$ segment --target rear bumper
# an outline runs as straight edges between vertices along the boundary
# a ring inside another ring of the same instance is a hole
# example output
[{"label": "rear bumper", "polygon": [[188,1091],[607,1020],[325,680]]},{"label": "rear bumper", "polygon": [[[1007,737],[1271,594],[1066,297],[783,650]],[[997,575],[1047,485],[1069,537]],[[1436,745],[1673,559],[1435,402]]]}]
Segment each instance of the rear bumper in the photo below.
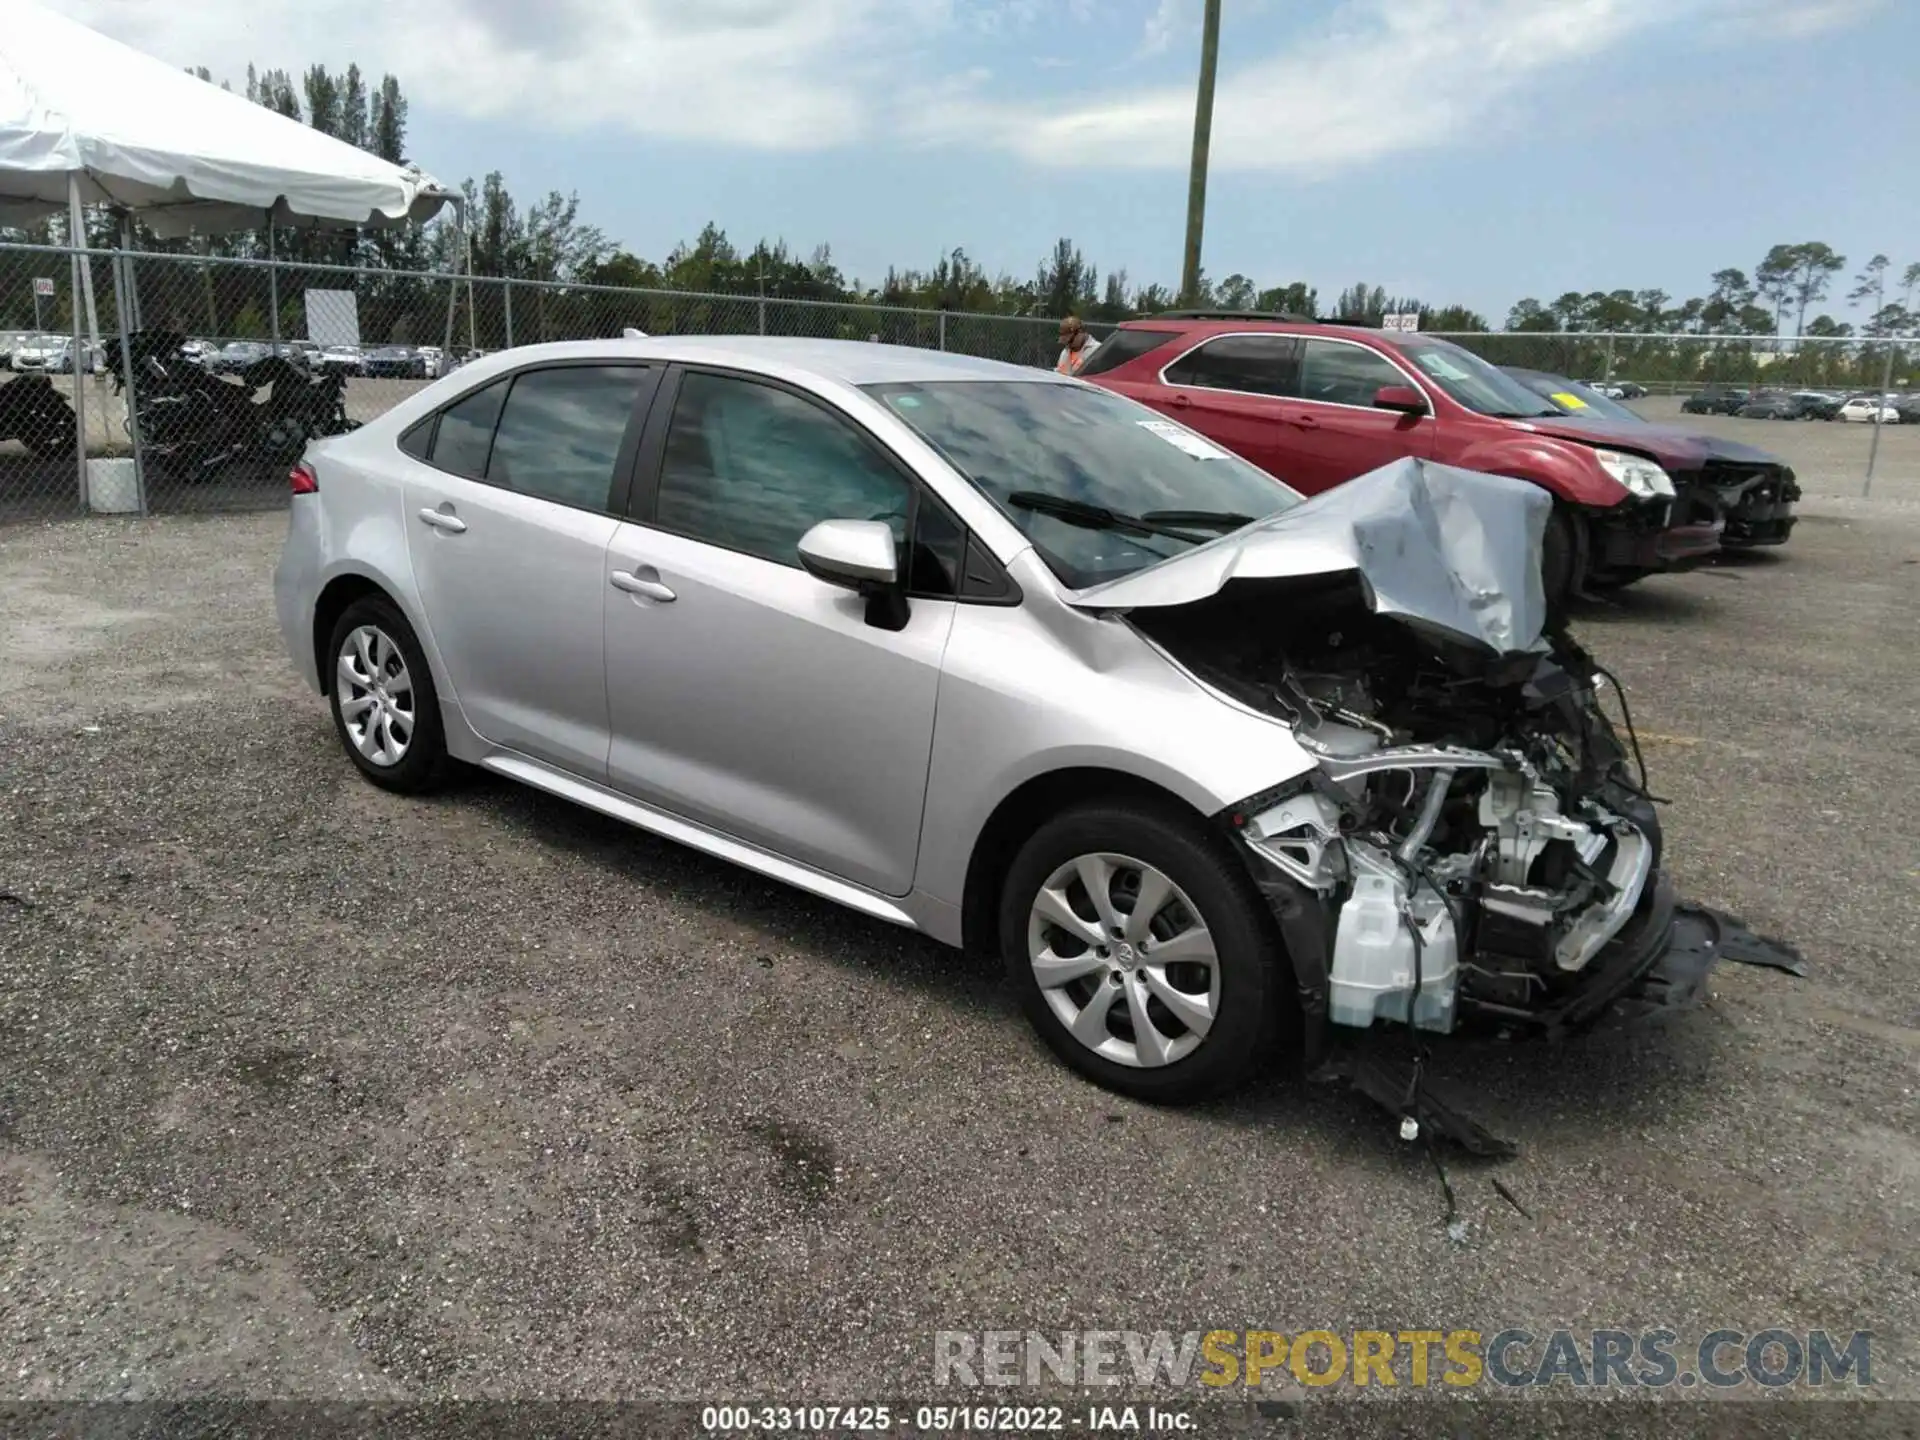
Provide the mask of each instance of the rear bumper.
[{"label": "rear bumper", "polygon": [[303,682],[312,690],[326,691],[318,671],[313,632],[314,609],[320,588],[320,561],[318,496],[295,497],[290,507],[288,534],[274,572],[273,583],[276,617],[288,655]]}]

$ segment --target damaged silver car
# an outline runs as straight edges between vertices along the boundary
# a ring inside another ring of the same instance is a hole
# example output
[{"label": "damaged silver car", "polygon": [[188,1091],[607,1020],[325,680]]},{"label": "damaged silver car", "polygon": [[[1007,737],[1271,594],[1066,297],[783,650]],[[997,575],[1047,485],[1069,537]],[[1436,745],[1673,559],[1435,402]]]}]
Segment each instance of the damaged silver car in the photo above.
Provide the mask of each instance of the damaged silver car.
[{"label": "damaged silver car", "polygon": [[1446,1032],[1478,1018],[1546,1030],[1582,1026],[1611,1010],[1681,1003],[1699,994],[1720,942],[1713,916],[1677,904],[1660,871],[1661,832],[1633,745],[1607,716],[1605,675],[1566,633],[1547,633],[1538,566],[1548,497],[1531,485],[1411,460],[1307,501],[1199,434],[1083,382],[941,353],[835,342],[663,337],[532,347],[476,360],[352,434],[319,441],[294,473],[292,518],[275,591],[293,662],[329,703],[345,754],[374,784],[419,791],[460,761],[481,766],[939,940],[1000,951],[1034,1026],[1061,1058],[1100,1083],[1141,1098],[1181,1101],[1219,1090],[1271,1057],[1319,1067],[1337,1037],[1396,1026]]}]

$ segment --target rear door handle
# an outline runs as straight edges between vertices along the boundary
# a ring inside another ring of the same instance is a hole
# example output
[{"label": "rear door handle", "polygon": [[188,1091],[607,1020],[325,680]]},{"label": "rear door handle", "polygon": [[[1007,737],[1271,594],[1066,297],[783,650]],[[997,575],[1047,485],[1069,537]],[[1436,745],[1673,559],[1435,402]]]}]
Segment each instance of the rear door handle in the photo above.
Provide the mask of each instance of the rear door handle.
[{"label": "rear door handle", "polygon": [[676,599],[675,592],[652,574],[649,566],[649,575],[643,575],[617,570],[610,573],[610,583],[616,588],[625,592],[661,602],[670,602]]},{"label": "rear door handle", "polygon": [[1286,416],[1287,423],[1291,424],[1298,428],[1309,430],[1320,428],[1320,423],[1317,418],[1309,414],[1297,413]]},{"label": "rear door handle", "polygon": [[431,527],[451,533],[462,533],[468,528],[465,522],[449,511],[423,507],[418,513],[420,519]]},{"label": "rear door handle", "polygon": [[1189,396],[1181,394],[1174,394],[1168,398],[1167,403],[1170,408],[1177,409],[1185,409],[1190,408],[1192,402]]}]

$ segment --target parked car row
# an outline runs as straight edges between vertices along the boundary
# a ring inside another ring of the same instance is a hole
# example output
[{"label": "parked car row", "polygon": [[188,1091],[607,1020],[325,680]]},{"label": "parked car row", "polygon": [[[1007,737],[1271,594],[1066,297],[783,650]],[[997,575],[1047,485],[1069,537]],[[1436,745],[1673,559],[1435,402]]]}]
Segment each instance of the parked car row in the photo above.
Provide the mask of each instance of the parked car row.
[{"label": "parked car row", "polygon": [[1874,423],[1877,417],[1881,424],[1920,423],[1920,395],[1843,393],[1818,390],[1792,390],[1709,385],[1687,398],[1682,405],[1683,413],[1728,415],[1752,419],[1817,420]]},{"label": "parked car row", "polygon": [[[1679,901],[1662,871],[1662,829],[1629,731],[1600,702],[1602,671],[1541,604],[1542,536],[1558,536],[1560,567],[1614,575],[1711,550],[1723,522],[1676,521],[1677,494],[1708,486],[1715,456],[1653,427],[1578,419],[1458,346],[1413,334],[1190,314],[1122,325],[1076,379],[933,350],[743,335],[604,340],[514,349],[471,363],[350,434],[315,441],[291,472],[292,513],[273,591],[291,663],[328,705],[347,762],[388,790],[426,791],[464,761],[940,941],[1001,952],[1028,1018],[1057,1054],[1095,1081],[1145,1100],[1185,1101],[1231,1085],[1271,1055],[1318,1072],[1358,1030],[1403,1025],[1444,1033],[1472,1021],[1549,1034],[1697,1000],[1721,951],[1718,917]],[[1414,1070],[1358,1084],[1424,1131],[1449,1129]]]},{"label": "parked car row", "polygon": [[285,340],[276,345],[261,341],[239,340],[220,345],[201,339],[189,339],[181,345],[181,356],[215,374],[241,374],[260,361],[277,354],[318,373],[328,372],[357,377],[434,379],[448,368],[439,346],[392,346],[370,347],[342,344],[323,346],[309,340]]},{"label": "parked car row", "polygon": [[[74,341],[70,335],[27,332],[18,332],[1,338],[0,345],[5,349],[0,361],[14,373],[74,373]],[[85,364],[91,373],[99,373],[103,363],[100,347],[87,346],[90,359]]]},{"label": "parked car row", "polygon": [[1549,603],[1558,607],[1573,595],[1630,584],[1652,573],[1696,567],[1725,545],[1776,545],[1789,538],[1800,492],[1791,469],[1772,455],[1679,428],[1650,425],[1600,394],[1550,376],[1576,403],[1546,395],[1460,346],[1432,336],[1223,312],[1183,312],[1126,322],[1104,341],[1079,376],[1174,418],[1311,496],[1402,458],[1416,458],[1528,480],[1552,496],[1541,572]]}]

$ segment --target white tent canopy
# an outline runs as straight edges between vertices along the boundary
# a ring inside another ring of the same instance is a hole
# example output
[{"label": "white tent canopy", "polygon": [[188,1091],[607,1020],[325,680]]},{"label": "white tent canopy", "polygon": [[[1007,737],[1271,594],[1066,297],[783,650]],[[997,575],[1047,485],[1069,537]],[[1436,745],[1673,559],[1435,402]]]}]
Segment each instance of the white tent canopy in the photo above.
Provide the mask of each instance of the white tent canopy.
[{"label": "white tent canopy", "polygon": [[18,225],[68,211],[76,187],[81,204],[104,204],[139,212],[143,222],[164,236],[258,227],[267,219],[280,226],[378,226],[432,218],[454,195],[418,168],[396,166],[25,0],[6,0],[0,27],[0,225]]}]

